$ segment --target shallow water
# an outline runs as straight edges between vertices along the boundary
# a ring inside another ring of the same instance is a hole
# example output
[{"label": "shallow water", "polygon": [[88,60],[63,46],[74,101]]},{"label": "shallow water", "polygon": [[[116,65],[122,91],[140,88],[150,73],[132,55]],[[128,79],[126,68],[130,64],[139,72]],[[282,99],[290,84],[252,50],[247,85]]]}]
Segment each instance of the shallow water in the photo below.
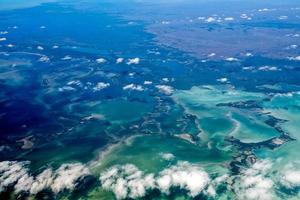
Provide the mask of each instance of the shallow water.
[{"label": "shallow water", "polygon": [[[71,0],[51,1],[0,1],[0,199],[39,199],[43,198],[62,199],[240,199],[298,199],[300,194],[299,143],[300,66],[298,45],[300,31],[297,1],[235,2],[230,5],[220,0],[217,5],[207,1],[154,1],[75,1]],[[106,173],[112,173],[106,179]]]}]

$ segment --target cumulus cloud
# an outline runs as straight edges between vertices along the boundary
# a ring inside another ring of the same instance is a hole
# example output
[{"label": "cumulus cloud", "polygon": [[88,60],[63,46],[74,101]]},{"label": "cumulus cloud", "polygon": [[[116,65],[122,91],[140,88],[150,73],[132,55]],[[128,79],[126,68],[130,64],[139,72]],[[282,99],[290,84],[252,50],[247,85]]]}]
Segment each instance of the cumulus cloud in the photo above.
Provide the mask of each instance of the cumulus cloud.
[{"label": "cumulus cloud", "polygon": [[225,60],[231,62],[235,61],[239,61],[239,59],[232,57],[228,57],[230,58],[226,58]]},{"label": "cumulus cloud", "polygon": [[95,91],[99,91],[104,89],[110,86],[110,83],[98,82],[94,88],[93,86],[93,90]]},{"label": "cumulus cloud", "polygon": [[253,19],[246,14],[244,13],[240,15],[240,18],[249,20]]},{"label": "cumulus cloud", "polygon": [[217,54],[215,53],[210,53],[210,54],[206,56],[208,57],[213,57]]},{"label": "cumulus cloud", "polygon": [[54,175],[53,185],[52,183],[51,188],[55,193],[56,193],[60,192],[66,189],[74,189],[76,185],[78,180],[90,174],[89,170],[83,165],[79,163],[75,163],[73,164],[64,164],[58,169],[56,171]]},{"label": "cumulus cloud", "polygon": [[281,183],[284,187],[292,189],[298,187],[300,187],[300,170],[295,168],[294,164],[290,164],[285,166],[282,174],[280,175],[282,176]]},{"label": "cumulus cloud", "polygon": [[131,164],[127,164],[123,166],[115,166],[109,169],[105,172],[101,174],[100,179],[103,188],[110,191],[114,192],[117,199],[136,198],[145,196],[147,190],[154,189],[155,187],[155,180],[153,174],[148,174],[146,175],[135,166]]},{"label": "cumulus cloud", "polygon": [[131,164],[127,164],[123,166],[115,166],[109,169],[100,175],[100,179],[103,188],[107,190],[112,191],[115,195],[117,199],[136,198],[145,196],[147,191],[155,189],[159,189],[163,193],[169,194],[171,188],[176,187],[187,191],[190,196],[194,197],[205,191],[208,187],[210,180],[209,175],[200,167],[196,165],[191,164],[187,162],[180,162],[175,165],[168,168],[162,171],[155,177],[153,173],[145,174],[141,171],[135,166]]},{"label": "cumulus cloud", "polygon": [[174,159],[176,157],[171,153],[161,153],[159,154],[163,160],[165,160],[169,161]]},{"label": "cumulus cloud", "polygon": [[162,20],[161,24],[167,25],[171,23],[168,21],[163,21]]},{"label": "cumulus cloud", "polygon": [[250,200],[272,200],[274,197],[274,190],[273,186],[274,184],[271,178],[267,176],[268,173],[272,166],[271,162],[267,160],[263,160],[255,163],[252,167],[241,172],[241,173],[237,178],[237,182],[235,186],[235,189],[239,199]]},{"label": "cumulus cloud", "polygon": [[76,91],[76,89],[70,86],[65,86],[58,88],[58,91],[62,92],[67,91]]},{"label": "cumulus cloud", "polygon": [[41,46],[37,46],[37,49],[39,50],[43,50],[45,49]]},{"label": "cumulus cloud", "polygon": [[42,62],[49,62],[50,61],[49,57],[45,56],[41,56],[43,57],[40,57],[39,61]]},{"label": "cumulus cloud", "polygon": [[258,12],[264,12],[273,11],[277,9],[262,8],[263,9],[258,9]]},{"label": "cumulus cloud", "polygon": [[97,61],[96,62],[99,64],[105,63],[107,61],[103,58],[99,58],[95,60]]},{"label": "cumulus cloud", "polygon": [[212,17],[208,17],[205,21],[208,23],[211,23],[216,21],[216,18]]},{"label": "cumulus cloud", "polygon": [[232,17],[227,17],[223,19],[226,21],[233,21],[235,19]]},{"label": "cumulus cloud", "polygon": [[279,69],[275,66],[262,66],[257,69],[260,71],[279,71]]},{"label": "cumulus cloud", "polygon": [[152,81],[144,81],[144,85],[151,85],[152,83]]},{"label": "cumulus cloud", "polygon": [[45,170],[35,178],[35,180],[32,184],[30,189],[30,193],[32,194],[36,194],[41,191],[45,189],[46,188],[50,188],[53,182],[53,170],[51,169],[47,169]]},{"label": "cumulus cloud", "polygon": [[128,59],[127,64],[130,65],[135,64],[139,64],[140,62],[140,58],[131,58],[133,59]]},{"label": "cumulus cloud", "polygon": [[116,61],[117,64],[119,64],[123,62],[124,60],[124,58],[117,58]]},{"label": "cumulus cloud", "polygon": [[26,192],[33,194],[36,194],[41,191],[45,189],[51,189],[55,193],[61,192],[65,190],[72,190],[76,187],[78,182],[86,176],[90,174],[89,169],[80,163],[64,164],[56,170],[49,168],[45,170],[36,176],[32,176],[29,172],[28,166],[29,162],[5,161],[2,161],[0,164],[0,192],[4,191],[9,187],[13,187],[15,192],[15,193]]},{"label": "cumulus cloud", "polygon": [[162,93],[163,93],[167,95],[171,95],[173,92],[173,88],[171,86],[165,85],[156,85],[158,86],[154,86]]},{"label": "cumulus cloud", "polygon": [[227,83],[228,81],[228,79],[224,77],[222,78],[217,79],[217,81],[223,83]]},{"label": "cumulus cloud", "polygon": [[60,59],[63,60],[71,60],[73,58],[71,56],[67,55],[62,58]]},{"label": "cumulus cloud", "polygon": [[279,16],[278,19],[280,20],[284,20],[288,19],[288,16]]},{"label": "cumulus cloud", "polygon": [[19,193],[23,191],[30,191],[31,186],[34,182],[34,178],[30,176],[30,175],[26,173],[25,175],[20,178],[17,182],[14,187],[16,193]]},{"label": "cumulus cloud", "polygon": [[289,45],[286,49],[294,49],[298,48],[298,45],[294,44],[293,45]]},{"label": "cumulus cloud", "polygon": [[133,84],[129,84],[125,86],[124,85],[123,90],[133,90],[140,91],[144,91],[144,88],[140,85]]},{"label": "cumulus cloud", "polygon": [[188,191],[190,196],[194,197],[198,195],[206,188],[210,181],[209,175],[201,168],[199,166],[190,164],[191,163],[183,162],[179,162],[178,164],[162,171],[157,179],[157,184],[159,189],[163,192],[168,194],[171,187],[178,187],[182,189],[184,189]]},{"label": "cumulus cloud", "polygon": [[295,56],[297,57],[289,57],[289,61],[290,60],[300,61],[300,56]]},{"label": "cumulus cloud", "polygon": [[28,170],[24,167],[29,163],[27,162],[6,161],[3,161],[1,162],[0,163],[0,192],[1,192],[5,191],[7,187],[11,186],[14,184],[23,177],[27,175],[28,175]]}]

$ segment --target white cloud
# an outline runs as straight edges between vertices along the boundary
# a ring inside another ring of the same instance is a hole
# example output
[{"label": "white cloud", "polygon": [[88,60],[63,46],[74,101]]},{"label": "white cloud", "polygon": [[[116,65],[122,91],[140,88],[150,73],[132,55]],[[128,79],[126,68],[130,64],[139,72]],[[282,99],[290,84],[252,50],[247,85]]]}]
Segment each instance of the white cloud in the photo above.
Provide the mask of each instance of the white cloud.
[{"label": "white cloud", "polygon": [[37,49],[39,50],[43,50],[45,49],[41,46],[37,46]]},{"label": "white cloud", "polygon": [[30,189],[34,181],[33,177],[26,173],[25,175],[20,178],[19,178],[17,183],[14,187],[16,193],[19,193],[23,191],[30,191]]},{"label": "white cloud", "polygon": [[247,57],[252,57],[254,55],[252,53],[248,52],[245,54]]},{"label": "white cloud", "polygon": [[258,12],[262,12],[275,11],[276,9],[262,8],[263,9],[258,9]]},{"label": "white cloud", "polygon": [[85,176],[89,175],[90,173],[88,169],[86,167],[79,163],[76,163],[72,164],[63,164],[60,168],[56,170],[55,175],[55,177],[51,186],[51,189],[56,193],[60,192],[66,189],[74,189],[76,185],[78,180]]},{"label": "white cloud", "polygon": [[230,58],[226,58],[225,60],[231,62],[235,61],[239,61],[237,58],[229,57]]},{"label": "white cloud", "polygon": [[190,164],[191,163],[183,162],[179,162],[178,164],[162,171],[157,179],[158,188],[163,192],[168,194],[171,187],[179,187],[179,188],[187,190],[190,196],[194,197],[198,195],[206,188],[210,181],[209,175],[201,168],[199,166]]},{"label": "white cloud", "polygon": [[123,62],[124,60],[124,58],[117,58],[116,61],[117,64],[119,64]]},{"label": "white cloud", "polygon": [[274,197],[274,190],[273,186],[274,184],[271,178],[268,177],[269,170],[272,168],[272,164],[270,161],[266,160],[256,162],[251,168],[242,171],[240,175],[237,177],[238,179],[237,183],[235,185],[235,189],[239,199],[250,200],[272,200]]},{"label": "white cloud", "polygon": [[41,56],[43,57],[40,57],[39,61],[42,62],[49,62],[50,61],[49,57],[45,56]]},{"label": "white cloud", "polygon": [[279,71],[279,69],[277,67],[273,66],[262,66],[257,69],[260,71]]},{"label": "white cloud", "polygon": [[171,86],[165,85],[156,85],[158,86],[154,86],[162,93],[163,93],[167,95],[171,95],[173,92],[173,88]]},{"label": "white cloud", "polygon": [[216,21],[217,20],[213,17],[209,17],[205,20],[207,23],[211,23]]},{"label": "white cloud", "polygon": [[284,20],[288,19],[288,16],[279,16],[278,19],[280,20]]},{"label": "white cloud", "polygon": [[212,57],[216,55],[216,53],[212,53],[208,55],[206,56],[208,57]]},{"label": "white cloud", "polygon": [[293,44],[293,45],[288,46],[287,49],[294,49],[298,48],[298,45]]},{"label": "white cloud", "polygon": [[167,25],[171,23],[168,21],[163,21],[162,20],[161,24]]},{"label": "white cloud", "polygon": [[41,191],[47,188],[50,188],[53,182],[53,172],[51,168],[44,170],[42,173],[37,176],[35,180],[32,184],[30,189],[30,193],[32,194],[36,194]]},{"label": "white cloud", "polygon": [[167,82],[169,82],[169,79],[167,78],[162,78],[162,81]]},{"label": "white cloud", "polygon": [[220,78],[216,80],[219,82],[224,83],[228,82],[228,79],[226,78]]},{"label": "white cloud", "polygon": [[127,64],[130,65],[135,64],[139,64],[140,62],[140,58],[131,58],[133,59],[128,59]]},{"label": "white cloud", "polygon": [[63,60],[71,60],[73,58],[71,56],[67,55],[62,58],[60,59]]},{"label": "white cloud", "polygon": [[81,86],[82,84],[82,82],[78,80],[73,80],[71,81],[70,81],[66,84],[69,85],[74,85]]},{"label": "white cloud", "polygon": [[226,21],[233,21],[235,19],[232,17],[227,17],[223,19]]},{"label": "white cloud", "polygon": [[176,157],[171,153],[161,153],[158,155],[160,155],[162,159],[169,161],[174,159]]},{"label": "white cloud", "polygon": [[69,86],[64,86],[59,88],[58,87],[58,91],[62,92],[67,91],[75,91],[77,90],[73,87]]},{"label": "white cloud", "polygon": [[5,191],[6,188],[13,185],[13,184],[17,183],[18,180],[27,175],[28,175],[27,170],[28,172],[27,168],[23,167],[25,166],[29,163],[28,162],[24,162],[8,161],[4,161],[0,162],[0,192]]},{"label": "white cloud", "polygon": [[152,83],[152,81],[144,81],[144,85],[151,85]]},{"label": "white cloud", "polygon": [[133,84],[129,84],[125,86],[124,85],[123,90],[133,90],[140,91],[144,91],[144,88],[140,85]]},{"label": "white cloud", "polygon": [[[287,188],[291,188],[290,189],[297,187],[300,187],[300,170],[295,167],[298,166],[293,164],[289,164],[285,166],[282,173],[281,174],[281,184]],[[298,164],[299,166],[299,163]]]},{"label": "white cloud", "polygon": [[107,61],[103,58],[100,58],[96,59],[96,61],[98,64],[102,64],[106,62]]},{"label": "white cloud", "polygon": [[110,83],[98,82],[94,88],[93,86],[93,90],[95,91],[99,91],[104,89],[110,86]]},{"label": "white cloud", "polygon": [[147,190],[155,188],[155,182],[153,174],[144,175],[144,173],[138,169],[138,168],[131,164],[127,164],[123,166],[115,166],[102,173],[100,177],[100,180],[104,189],[114,192],[117,199],[136,198],[145,196]]},{"label": "white cloud", "polygon": [[300,61],[300,56],[295,56],[297,57],[289,57],[289,61],[290,60]]},{"label": "white cloud", "polygon": [[210,179],[208,175],[203,169],[196,165],[191,164],[187,162],[179,162],[178,164],[170,167],[162,171],[155,177],[152,173],[146,175],[135,166],[131,164],[127,164],[123,166],[115,166],[102,173],[100,177],[100,180],[104,189],[114,192],[117,199],[136,198],[145,196],[148,190],[159,189],[163,193],[168,194],[172,187],[177,187],[187,191],[190,196],[193,197],[198,195],[206,189],[210,181]]},{"label": "white cloud", "polygon": [[4,38],[0,38],[0,43],[2,41],[6,41],[7,39],[3,37]]},{"label": "white cloud", "polygon": [[7,187],[13,186],[16,193],[22,192],[22,191],[31,193],[32,194],[36,194],[41,191],[48,188],[57,193],[61,192],[65,190],[71,190],[75,188],[79,180],[86,176],[90,174],[88,168],[83,165],[79,163],[68,164],[64,164],[54,172],[51,168],[45,170],[41,173],[35,177],[29,174],[29,170],[27,166],[30,162],[5,161],[1,161],[0,164],[0,192],[6,191]]},{"label": "white cloud", "polygon": [[247,14],[244,13],[240,15],[240,18],[244,18],[243,19],[248,17]]}]

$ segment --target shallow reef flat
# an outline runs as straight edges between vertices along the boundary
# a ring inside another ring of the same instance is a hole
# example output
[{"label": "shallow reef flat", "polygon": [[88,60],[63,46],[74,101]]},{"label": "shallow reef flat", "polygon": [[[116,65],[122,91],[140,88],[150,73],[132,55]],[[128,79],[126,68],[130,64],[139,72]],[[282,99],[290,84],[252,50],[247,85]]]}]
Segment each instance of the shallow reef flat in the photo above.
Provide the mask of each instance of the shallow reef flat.
[{"label": "shallow reef flat", "polygon": [[238,139],[242,142],[247,143],[259,142],[267,140],[280,134],[273,128],[264,123],[268,116],[262,116],[262,110],[260,105],[269,97],[263,93],[255,93],[247,92],[224,86],[216,87],[218,86],[203,86],[199,87],[194,87],[187,91],[178,91],[173,94],[174,101],[183,106],[187,113],[194,115],[198,118],[202,133],[199,134],[208,137],[209,142],[211,137],[223,135],[223,138],[219,139],[224,142],[224,137],[228,136],[232,136]]},{"label": "shallow reef flat", "polygon": [[201,200],[279,200],[283,199],[292,200],[300,199],[300,148],[300,100],[299,3],[294,0],[253,1],[237,0],[196,1],[192,0],[181,1],[91,0],[37,0],[31,1],[19,0],[12,2],[5,0],[0,2],[0,199],[11,200],[17,199],[24,200],[56,199],[67,200],[114,199]]}]

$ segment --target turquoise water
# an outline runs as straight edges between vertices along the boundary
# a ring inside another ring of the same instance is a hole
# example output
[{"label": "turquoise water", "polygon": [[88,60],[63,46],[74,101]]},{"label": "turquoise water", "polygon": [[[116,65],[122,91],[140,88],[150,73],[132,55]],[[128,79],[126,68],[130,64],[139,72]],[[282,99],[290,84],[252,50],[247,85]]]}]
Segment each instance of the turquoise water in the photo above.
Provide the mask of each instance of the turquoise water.
[{"label": "turquoise water", "polygon": [[243,2],[205,1],[100,1],[96,0],[80,1],[67,0],[53,1],[5,1],[0,3],[0,199],[221,199],[299,199],[300,191],[299,147],[300,75],[299,49],[298,2],[292,1]]}]

